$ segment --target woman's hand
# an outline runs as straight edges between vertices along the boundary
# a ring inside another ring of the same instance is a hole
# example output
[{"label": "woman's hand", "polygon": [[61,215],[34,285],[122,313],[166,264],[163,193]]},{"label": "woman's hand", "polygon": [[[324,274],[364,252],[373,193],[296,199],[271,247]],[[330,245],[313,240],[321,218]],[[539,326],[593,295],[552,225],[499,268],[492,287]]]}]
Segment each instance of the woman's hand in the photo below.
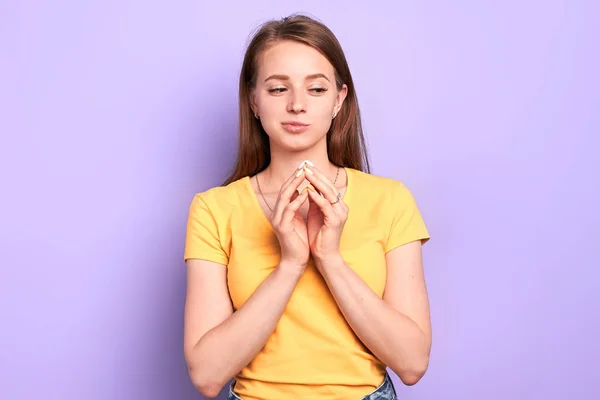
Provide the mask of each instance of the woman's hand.
[{"label": "woman's hand", "polygon": [[317,265],[341,258],[339,247],[343,229],[348,216],[348,208],[341,197],[341,195],[330,180],[320,171],[316,168],[305,164],[306,178],[316,190],[308,190],[309,203],[308,220],[308,238],[310,246],[310,250]]},{"label": "woman's hand", "polygon": [[304,179],[306,174],[304,169],[299,169],[283,184],[273,210],[269,219],[272,225],[279,242],[281,250],[281,254],[280,267],[291,268],[302,273],[309,261],[310,253],[307,230],[307,226],[303,218],[298,212],[303,203],[307,200],[308,196],[306,190],[302,194],[298,194],[297,189]]}]

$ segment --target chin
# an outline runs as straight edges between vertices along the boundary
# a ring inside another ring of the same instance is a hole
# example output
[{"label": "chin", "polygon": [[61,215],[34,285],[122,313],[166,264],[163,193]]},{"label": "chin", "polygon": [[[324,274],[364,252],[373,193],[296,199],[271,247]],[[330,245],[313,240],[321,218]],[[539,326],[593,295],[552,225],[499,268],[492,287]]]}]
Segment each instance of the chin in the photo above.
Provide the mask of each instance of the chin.
[{"label": "chin", "polygon": [[273,134],[268,134],[271,146],[289,151],[297,152],[309,149],[319,145],[319,143],[326,141],[326,133],[318,134],[315,133],[315,126],[311,126],[307,131],[300,133],[291,133],[283,129],[279,126],[273,126],[268,130]]},{"label": "chin", "polygon": [[279,147],[286,150],[286,151],[297,152],[301,152],[305,151],[314,147],[314,143],[307,144],[303,143],[281,143]]},{"label": "chin", "polygon": [[288,150],[295,151],[301,151],[309,149],[315,147],[320,142],[320,138],[315,138],[308,135],[304,136],[300,135],[297,135],[293,137],[284,137],[277,141],[278,146]]}]

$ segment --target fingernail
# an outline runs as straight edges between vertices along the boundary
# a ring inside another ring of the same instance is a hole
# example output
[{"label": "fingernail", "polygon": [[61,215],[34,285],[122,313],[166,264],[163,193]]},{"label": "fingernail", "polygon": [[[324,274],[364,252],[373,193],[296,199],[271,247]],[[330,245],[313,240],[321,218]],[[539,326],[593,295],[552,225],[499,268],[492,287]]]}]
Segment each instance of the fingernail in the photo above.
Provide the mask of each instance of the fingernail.
[{"label": "fingernail", "polygon": [[306,188],[312,191],[315,191],[315,188],[311,185],[313,184],[308,184]]},{"label": "fingernail", "polygon": [[302,161],[299,165],[298,168],[298,169],[302,169],[305,165],[306,164],[310,165],[310,166],[314,167],[314,165],[311,161],[307,160]]},{"label": "fingernail", "polygon": [[302,188],[301,195],[302,195],[306,193],[308,191],[309,187],[308,186],[306,187],[303,189]]},{"label": "fingernail", "polygon": [[310,175],[314,175],[314,173],[309,169],[307,169],[309,168],[305,166],[303,169],[306,173]]},{"label": "fingernail", "polygon": [[296,175],[294,176],[299,177],[303,174],[304,170],[302,169],[300,169],[296,174]]}]

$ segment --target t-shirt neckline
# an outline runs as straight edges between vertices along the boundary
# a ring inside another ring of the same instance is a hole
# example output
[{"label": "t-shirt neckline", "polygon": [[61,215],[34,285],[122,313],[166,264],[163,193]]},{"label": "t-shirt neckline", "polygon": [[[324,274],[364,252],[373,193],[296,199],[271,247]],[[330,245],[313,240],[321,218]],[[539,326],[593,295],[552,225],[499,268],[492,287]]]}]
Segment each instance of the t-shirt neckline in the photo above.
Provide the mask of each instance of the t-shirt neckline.
[{"label": "t-shirt neckline", "polygon": [[[254,190],[250,181],[251,177],[249,175],[243,178],[246,187],[252,200],[253,212],[259,212],[260,216],[259,217],[264,225],[271,230],[273,229],[271,224],[261,206],[257,194]],[[343,194],[341,198],[348,206],[349,203],[349,192],[351,188],[352,179],[352,175],[351,168],[345,167],[340,167],[345,170],[347,179],[346,185],[346,189]]]}]

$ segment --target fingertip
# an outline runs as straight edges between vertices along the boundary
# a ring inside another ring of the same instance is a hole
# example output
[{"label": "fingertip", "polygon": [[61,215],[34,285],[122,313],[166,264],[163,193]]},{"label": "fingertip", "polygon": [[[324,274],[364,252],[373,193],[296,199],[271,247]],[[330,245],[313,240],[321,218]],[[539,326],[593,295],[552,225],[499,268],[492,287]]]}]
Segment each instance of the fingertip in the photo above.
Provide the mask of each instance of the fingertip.
[{"label": "fingertip", "polygon": [[298,196],[298,197],[303,199],[307,197],[307,191],[305,188]]}]

